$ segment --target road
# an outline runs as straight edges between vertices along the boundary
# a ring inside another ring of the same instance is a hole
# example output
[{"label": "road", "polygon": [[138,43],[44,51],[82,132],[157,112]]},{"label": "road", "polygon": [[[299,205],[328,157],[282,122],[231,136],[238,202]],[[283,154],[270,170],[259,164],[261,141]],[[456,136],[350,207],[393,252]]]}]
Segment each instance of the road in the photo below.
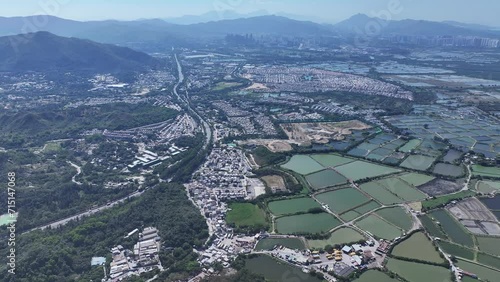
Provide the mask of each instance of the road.
[{"label": "road", "polygon": [[82,183],[77,181],[76,182],[76,177],[81,174],[82,170],[81,167],[75,164],[70,161],[66,161],[77,170],[77,174],[75,174],[72,178],[72,182],[78,185],[82,185]]}]

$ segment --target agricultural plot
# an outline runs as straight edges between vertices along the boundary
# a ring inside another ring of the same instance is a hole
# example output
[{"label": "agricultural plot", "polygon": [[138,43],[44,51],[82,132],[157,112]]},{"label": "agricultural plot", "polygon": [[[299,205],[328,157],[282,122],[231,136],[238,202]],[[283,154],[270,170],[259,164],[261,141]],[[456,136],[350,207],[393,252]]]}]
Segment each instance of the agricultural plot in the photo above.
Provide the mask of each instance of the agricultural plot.
[{"label": "agricultural plot", "polygon": [[453,242],[469,247],[474,247],[474,243],[471,235],[467,233],[461,225],[444,210],[438,210],[431,213],[432,217],[434,217],[440,224],[444,231]]},{"label": "agricultural plot", "polygon": [[307,243],[310,248],[318,249],[322,249],[329,245],[333,246],[338,245],[342,245],[357,242],[366,238],[358,232],[353,229],[349,228],[340,228],[331,233],[330,238],[323,240],[308,240]]},{"label": "agricultural plot", "polygon": [[356,181],[366,178],[371,178],[379,176],[387,175],[396,173],[402,171],[400,170],[385,166],[375,164],[362,161],[355,161],[350,163],[336,167],[336,170],[347,178]]},{"label": "agricultural plot", "polygon": [[459,151],[451,149],[447,153],[443,158],[443,161],[447,162],[452,163],[460,159],[463,153]]},{"label": "agricultural plot", "polygon": [[380,207],[380,206],[377,202],[373,201],[371,201],[361,206],[354,209],[354,211],[362,215],[371,211],[375,209]]},{"label": "agricultural plot", "polygon": [[343,220],[343,221],[348,222],[353,220],[363,215],[353,210],[350,211],[346,212],[338,216]]},{"label": "agricultural plot", "polygon": [[352,209],[361,205],[371,200],[359,191],[353,188],[347,188],[319,194],[316,197],[319,201],[329,206],[331,210],[337,213],[342,213]]},{"label": "agricultural plot", "polygon": [[418,189],[423,192],[431,196],[439,196],[449,194],[460,191],[463,187],[463,185],[459,183],[445,180],[441,179],[435,179],[431,181],[419,186]]},{"label": "agricultural plot", "polygon": [[376,214],[384,219],[390,223],[406,231],[408,231],[412,228],[413,224],[413,221],[411,215],[409,215],[407,211],[404,209],[400,207],[393,207],[389,208],[385,208],[377,211]]},{"label": "agricultural plot", "polygon": [[353,281],[356,282],[398,282],[399,280],[390,277],[386,274],[383,272],[375,270],[369,270],[365,272],[357,279]]},{"label": "agricultural plot", "polygon": [[423,155],[411,155],[403,161],[400,166],[403,167],[416,170],[425,171],[429,169],[436,160],[436,158]]},{"label": "agricultural plot", "polygon": [[496,221],[495,216],[476,198],[470,198],[463,200],[453,206],[449,208],[450,213],[454,215],[457,219],[461,220],[484,221]]},{"label": "agricultural plot", "polygon": [[444,263],[445,261],[440,255],[439,251],[436,251],[435,247],[423,232],[418,232],[413,234],[405,240],[397,244],[393,249],[391,254],[398,257],[420,260],[421,261],[426,261],[436,263]]},{"label": "agricultural plot", "polygon": [[446,254],[451,255],[458,257],[464,258],[470,260],[474,260],[475,253],[476,252],[472,250],[455,244],[444,241],[439,241],[438,244],[439,246]]},{"label": "agricultural plot", "polygon": [[312,155],[311,157],[320,164],[325,167],[334,167],[345,164],[355,161],[354,159],[343,157],[336,154],[319,154],[317,155]]},{"label": "agricultural plot", "polygon": [[496,178],[500,178],[500,168],[496,167],[488,167],[477,165],[472,165],[471,169],[474,176],[482,176]]},{"label": "agricultural plot", "polygon": [[482,203],[488,207],[489,209],[493,211],[500,210],[500,195],[497,195],[493,198],[482,198],[480,199]]},{"label": "agricultural plot", "polygon": [[347,183],[347,179],[342,175],[333,170],[329,169],[323,170],[306,176],[306,179],[309,184],[314,190],[318,190]]},{"label": "agricultural plot", "polygon": [[310,234],[323,233],[328,231],[340,225],[341,223],[338,219],[327,213],[321,213],[317,214],[305,214],[289,216],[281,217],[276,220],[277,232],[281,234]]},{"label": "agricultural plot", "polygon": [[302,282],[321,282],[322,280],[318,278],[305,273],[298,267],[294,267],[287,263],[279,261],[270,257],[266,255],[259,255],[245,260],[245,268],[250,272],[264,276],[267,281],[288,282],[291,276],[292,277]]},{"label": "agricultural plot", "polygon": [[399,147],[399,151],[406,153],[408,153],[415,149],[420,145],[422,141],[418,139],[415,139],[408,141],[405,145],[400,148]]},{"label": "agricultural plot", "polygon": [[500,256],[500,238],[496,237],[477,237],[477,241],[479,246],[479,249],[483,252],[493,255],[498,256]]},{"label": "agricultural plot", "polygon": [[370,182],[360,185],[360,189],[362,190],[378,201],[385,205],[389,205],[396,204],[404,202],[404,200],[400,198],[399,198],[394,194],[390,192],[381,185],[376,182]]},{"label": "agricultural plot", "polygon": [[463,176],[465,172],[463,167],[444,163],[437,163],[433,169],[433,173],[440,175],[452,177],[458,177]]},{"label": "agricultural plot", "polygon": [[419,217],[420,220],[425,229],[427,230],[432,237],[436,237],[438,238],[445,239],[448,237],[447,236],[441,229],[428,215],[424,215],[424,216]]},{"label": "agricultural plot", "polygon": [[377,183],[381,185],[386,188],[386,189],[400,198],[406,201],[422,201],[428,197],[423,193],[417,189],[416,189],[400,179],[398,178],[392,177],[390,178],[385,178],[377,181]]},{"label": "agricultural plot", "polygon": [[407,173],[400,176],[398,177],[402,180],[413,186],[417,187],[425,184],[435,179],[435,177],[430,176],[422,174],[414,173]]},{"label": "agricultural plot", "polygon": [[324,169],[324,167],[310,157],[306,155],[295,155],[285,164],[281,166],[281,167],[295,172],[302,175],[305,175],[320,171]]},{"label": "agricultural plot", "polygon": [[477,184],[477,191],[482,192],[480,193],[488,194],[500,191],[500,182],[486,181],[479,181]]},{"label": "agricultural plot", "polygon": [[358,227],[369,232],[375,236],[380,238],[388,240],[392,240],[402,235],[402,231],[394,225],[390,224],[376,215],[372,214],[355,223]]},{"label": "agricultural plot", "polygon": [[498,256],[494,256],[482,253],[478,253],[477,257],[477,261],[482,264],[490,266],[498,270],[500,270],[500,257]]},{"label": "agricultural plot", "polygon": [[498,281],[498,277],[500,277],[500,271],[496,271],[492,269],[473,263],[463,260],[459,259],[457,265],[459,268],[470,273],[473,273],[477,275],[481,280],[486,281]]},{"label": "agricultural plot", "polygon": [[320,208],[321,206],[315,201],[311,198],[307,197],[298,198],[274,201],[268,203],[268,207],[271,212],[272,213],[277,216],[288,214],[292,214],[300,212],[306,212],[314,208]]},{"label": "agricultural plot", "polygon": [[266,215],[265,212],[256,205],[248,203],[234,203],[229,206],[230,209],[227,214],[226,219],[229,224],[233,224],[239,227],[254,226],[263,226],[267,225]]},{"label": "agricultural plot", "polygon": [[305,245],[303,241],[299,238],[266,238],[261,240],[256,244],[255,250],[259,251],[264,250],[271,250],[277,245],[286,247],[292,249],[296,249],[303,250],[305,249]]},{"label": "agricultural plot", "polygon": [[447,268],[427,264],[423,264],[419,263],[411,262],[390,258],[387,263],[386,267],[392,272],[397,274],[405,279],[410,282],[435,281],[443,282],[447,281],[451,282],[451,273]]}]

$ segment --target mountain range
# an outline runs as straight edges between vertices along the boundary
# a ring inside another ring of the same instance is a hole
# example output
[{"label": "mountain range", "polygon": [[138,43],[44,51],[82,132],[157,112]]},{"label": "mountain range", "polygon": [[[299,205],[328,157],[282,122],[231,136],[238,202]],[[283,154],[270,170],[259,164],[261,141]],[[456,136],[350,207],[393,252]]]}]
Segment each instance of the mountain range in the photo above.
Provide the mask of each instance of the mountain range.
[{"label": "mountain range", "polygon": [[20,35],[0,37],[0,71],[22,72],[27,71],[49,71],[53,70],[62,71],[75,71],[110,72],[114,73],[141,70],[157,66],[160,63],[156,59],[146,54],[128,48],[107,44],[103,44],[81,39],[60,37],[47,32],[38,32]]}]

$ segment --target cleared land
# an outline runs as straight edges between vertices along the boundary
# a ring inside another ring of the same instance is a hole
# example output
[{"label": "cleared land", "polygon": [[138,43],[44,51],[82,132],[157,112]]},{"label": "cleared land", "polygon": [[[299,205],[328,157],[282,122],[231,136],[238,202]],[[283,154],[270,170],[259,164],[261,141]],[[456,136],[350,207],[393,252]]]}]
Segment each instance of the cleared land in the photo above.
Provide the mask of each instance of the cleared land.
[{"label": "cleared land", "polygon": [[435,162],[436,158],[423,155],[411,155],[401,163],[401,166],[406,168],[424,171],[430,168],[434,162]]},{"label": "cleared land", "polygon": [[435,247],[423,232],[418,232],[413,234],[408,238],[397,245],[393,248],[392,253],[395,256],[414,259],[422,261],[426,261],[436,263],[444,263],[444,260],[436,250]]},{"label": "cleared land", "polygon": [[306,175],[312,173],[323,170],[325,168],[309,156],[305,155],[294,155],[287,163],[281,166],[283,168],[291,170],[302,175]]},{"label": "cleared land", "polygon": [[392,240],[402,235],[402,231],[393,225],[388,223],[382,219],[372,214],[365,218],[355,223],[358,227],[369,232],[375,236],[383,239]]},{"label": "cleared land", "polygon": [[328,245],[334,246],[335,245],[341,245],[355,242],[366,239],[360,233],[350,228],[341,228],[336,230],[332,233],[328,239],[322,240],[308,240],[307,242],[310,248],[320,249],[324,248]]},{"label": "cleared land", "polygon": [[229,206],[230,210],[227,214],[226,219],[229,224],[234,224],[239,227],[267,225],[265,212],[256,205],[248,203],[234,203]]},{"label": "cleared land", "polygon": [[276,220],[277,231],[282,234],[308,234],[323,233],[328,231],[341,224],[339,220],[327,213],[322,213],[318,214],[305,214],[282,217]]},{"label": "cleared land", "polygon": [[390,258],[387,263],[386,267],[391,271],[399,275],[410,282],[435,281],[443,282],[447,281],[451,282],[451,273],[447,268],[424,264],[404,261]]},{"label": "cleared land", "polygon": [[288,214],[292,214],[300,212],[306,212],[313,208],[318,208],[321,206],[311,198],[307,197],[298,198],[282,200],[269,202],[268,205],[269,209],[273,214],[278,216]]},{"label": "cleared land", "polygon": [[356,181],[362,179],[369,178],[396,173],[402,171],[400,170],[385,166],[375,164],[362,161],[355,161],[350,163],[336,167],[335,169],[349,179]]},{"label": "cleared land", "polygon": [[353,188],[348,188],[319,194],[316,197],[319,201],[328,205],[331,210],[337,213],[342,213],[356,207],[368,202],[370,199],[363,194],[359,191]]},{"label": "cleared land", "polygon": [[314,190],[318,190],[338,185],[347,183],[347,179],[342,175],[331,169],[327,169],[322,171],[307,175],[306,179],[309,184]]},{"label": "cleared land", "polygon": [[391,208],[387,208],[379,210],[375,213],[392,224],[406,231],[409,231],[412,227],[413,226],[413,222],[412,218],[405,209],[404,209],[400,207],[393,207]]},{"label": "cleared land", "polygon": [[286,190],[286,186],[283,177],[278,175],[269,175],[261,178],[266,184],[266,185],[274,191],[284,191]]},{"label": "cleared land", "polygon": [[457,183],[459,182],[454,182],[441,179],[434,179],[429,182],[422,185],[418,186],[418,189],[431,196],[439,196],[448,194],[460,191],[463,187],[463,184]]},{"label": "cleared land", "polygon": [[369,270],[365,272],[357,279],[353,281],[356,282],[398,282],[399,280],[391,278],[386,274],[380,271],[374,270]]},{"label": "cleared land", "polygon": [[277,245],[286,247],[292,249],[297,249],[301,250],[305,249],[305,245],[303,241],[301,239],[297,238],[266,238],[261,240],[256,244],[255,250],[259,251],[260,250],[271,250]]}]

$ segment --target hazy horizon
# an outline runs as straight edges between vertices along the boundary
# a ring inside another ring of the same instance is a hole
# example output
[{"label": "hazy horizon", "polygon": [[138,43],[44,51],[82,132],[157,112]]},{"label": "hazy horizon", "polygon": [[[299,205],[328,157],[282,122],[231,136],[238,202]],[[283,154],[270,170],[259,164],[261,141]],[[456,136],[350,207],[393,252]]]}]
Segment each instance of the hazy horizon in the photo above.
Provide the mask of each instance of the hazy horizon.
[{"label": "hazy horizon", "polygon": [[[394,20],[411,19],[437,21],[457,21],[465,23],[488,25],[500,27],[500,20],[497,16],[496,11],[500,10],[500,2],[492,0],[477,0],[473,4],[471,0],[442,0],[438,2],[429,0],[416,1],[412,0],[316,0],[312,1],[298,0],[242,0],[238,1],[230,0],[216,0],[212,1],[194,0],[187,1],[165,0],[151,0],[147,1],[129,0],[109,0],[105,2],[94,0],[48,0],[44,1],[30,0],[15,2],[4,0],[0,0],[1,11],[0,16],[7,17],[41,15],[51,15],[63,18],[82,21],[91,20],[130,20],[160,18],[162,19],[201,15],[210,12],[228,11],[243,14],[250,14],[258,11],[267,14],[292,15],[301,19],[319,22],[332,23],[341,21],[359,13],[367,14],[369,16],[389,17]],[[219,19],[225,19],[221,12]]]}]

